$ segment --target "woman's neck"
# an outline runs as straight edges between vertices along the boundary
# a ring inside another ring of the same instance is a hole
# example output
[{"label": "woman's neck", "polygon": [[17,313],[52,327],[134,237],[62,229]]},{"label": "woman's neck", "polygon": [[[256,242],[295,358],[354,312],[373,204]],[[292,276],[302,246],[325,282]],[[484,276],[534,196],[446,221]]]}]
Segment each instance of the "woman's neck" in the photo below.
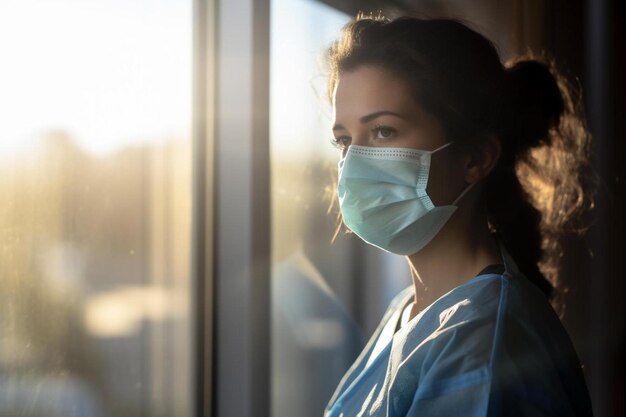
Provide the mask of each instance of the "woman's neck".
[{"label": "woman's neck", "polygon": [[476,276],[486,265],[501,263],[501,256],[497,242],[489,231],[487,225],[487,219],[483,216],[474,216],[459,209],[434,239],[419,252],[407,257],[412,275],[416,298],[410,318],[412,318],[437,299],[451,290]]}]

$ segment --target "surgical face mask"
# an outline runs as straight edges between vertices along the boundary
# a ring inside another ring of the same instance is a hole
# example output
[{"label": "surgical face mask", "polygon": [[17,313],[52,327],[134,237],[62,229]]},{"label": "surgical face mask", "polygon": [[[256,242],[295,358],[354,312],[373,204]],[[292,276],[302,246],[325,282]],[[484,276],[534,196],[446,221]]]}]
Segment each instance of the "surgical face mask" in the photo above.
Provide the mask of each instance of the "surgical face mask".
[{"label": "surgical face mask", "polygon": [[350,145],[345,157],[339,163],[338,196],[343,220],[347,227],[365,241],[386,251],[402,255],[409,255],[420,251],[442,228],[457,208],[456,203],[473,187],[473,182],[449,205],[435,207],[426,192],[431,156],[454,142],[450,142],[432,151],[428,151],[405,148],[371,147]]}]

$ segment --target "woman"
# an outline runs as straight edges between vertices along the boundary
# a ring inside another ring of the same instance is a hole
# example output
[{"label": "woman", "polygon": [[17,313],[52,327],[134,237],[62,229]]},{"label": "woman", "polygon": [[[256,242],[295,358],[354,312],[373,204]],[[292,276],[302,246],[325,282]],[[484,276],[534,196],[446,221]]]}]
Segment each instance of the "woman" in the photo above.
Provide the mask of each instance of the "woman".
[{"label": "woman", "polygon": [[472,416],[495,415],[551,416],[592,415],[590,400],[576,352],[550,303],[556,281],[559,235],[589,203],[579,178],[586,163],[589,136],[577,114],[570,89],[548,63],[522,58],[503,66],[492,43],[459,22],[441,19],[432,20],[404,17],[391,21],[382,17],[360,16],[345,27],[341,38],[328,49],[329,95],[334,110],[333,141],[341,151],[337,189],[342,220],[346,226],[365,241],[386,251],[407,256],[414,284],[395,297],[367,346],[340,382],[325,411],[325,416]]}]

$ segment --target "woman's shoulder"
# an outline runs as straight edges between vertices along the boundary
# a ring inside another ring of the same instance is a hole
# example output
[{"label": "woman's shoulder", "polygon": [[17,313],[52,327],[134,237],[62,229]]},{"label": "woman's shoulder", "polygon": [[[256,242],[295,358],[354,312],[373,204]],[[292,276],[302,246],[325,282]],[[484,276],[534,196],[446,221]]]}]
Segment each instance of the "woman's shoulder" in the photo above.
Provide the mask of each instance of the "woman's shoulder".
[{"label": "woman's shoulder", "polygon": [[[480,275],[455,288],[442,296],[425,309],[415,321],[423,325],[436,317],[440,325],[444,318],[438,319],[443,314],[448,320],[452,317],[451,312],[457,318],[465,320],[470,319],[476,319],[486,316],[493,316],[499,308],[505,307],[499,303],[506,295],[503,291],[509,284],[509,277],[502,274],[491,273]],[[414,287],[412,285],[397,293],[389,303],[385,315],[390,315],[394,312],[405,307],[410,298],[414,296]]]},{"label": "woman's shoulder", "polygon": [[441,331],[452,326],[470,327],[477,322],[488,321],[495,322],[507,307],[510,277],[500,274],[487,274],[478,276],[455,288],[438,299],[426,309],[416,325],[424,329],[433,331],[437,329]]},{"label": "woman's shoulder", "polygon": [[480,323],[489,324],[495,327],[502,326],[512,321],[522,321],[540,327],[561,325],[560,321],[546,296],[520,272],[513,274],[505,272],[503,273],[492,273],[480,275],[455,288],[438,299],[425,310],[423,316],[419,321],[419,327],[442,330],[449,327],[471,327]]},{"label": "woman's shoulder", "polygon": [[[542,339],[544,334],[557,334],[561,337],[568,337],[558,317],[545,296],[520,273],[513,275],[507,273],[499,274],[495,273],[478,276],[447,293],[432,304],[413,322],[409,322],[406,330],[409,346],[424,348],[429,344],[448,343],[447,338],[462,339],[480,336],[481,351],[492,355],[495,348],[500,344],[505,342],[505,335],[514,327],[519,335],[532,336],[540,344],[547,344],[555,342],[554,337]],[[464,350],[473,345],[473,341],[465,345],[458,343],[453,346]]]},{"label": "woman's shoulder", "polygon": [[[528,301],[521,298],[520,293],[523,297],[532,296],[532,292],[528,294],[516,288],[519,284],[516,280],[526,279],[522,276],[512,276],[508,274],[489,274],[479,276],[454,289],[437,300],[399,332],[393,348],[397,365],[410,369],[421,385],[428,385],[444,379],[455,378],[462,380],[480,375],[489,378],[493,367],[499,360],[501,351],[508,349],[504,345],[510,341],[507,336],[514,327],[518,338],[528,337],[533,340],[542,340],[536,336],[547,331],[543,328],[534,328],[526,322],[521,325],[511,323],[526,320],[521,317],[516,317],[516,311],[523,309],[522,304]],[[528,351],[545,349],[539,344],[531,346],[527,344]]]},{"label": "woman's shoulder", "polygon": [[[415,385],[413,402],[422,404],[436,398],[451,399],[468,394],[469,398],[478,398],[480,392],[485,393],[483,407],[490,401],[489,393],[495,390],[503,401],[520,401],[537,410],[561,410],[558,400],[563,400],[562,405],[583,402],[574,408],[584,409],[585,386],[578,360],[573,352],[569,338],[546,298],[529,283],[523,275],[505,274],[482,275],[455,289],[431,305],[428,311],[399,337],[392,354],[396,376],[395,387],[412,380]],[[578,395],[584,400],[576,400]]]},{"label": "woman's shoulder", "polygon": [[[555,355],[563,349],[570,349],[571,343],[566,331],[548,300],[523,274],[495,273],[480,275],[455,288],[438,299],[417,316],[404,325],[398,332],[396,349],[401,349],[401,357],[420,356],[419,352],[440,352],[444,347],[448,353],[452,350],[458,350],[463,354],[475,357],[474,365],[493,363],[496,350],[507,344],[514,343],[519,344],[519,339],[525,339],[524,346],[529,353],[542,351],[547,355]],[[413,293],[413,289],[408,287],[397,294],[390,303],[385,316],[390,316],[404,306]],[[421,360],[420,364],[428,363]]]}]

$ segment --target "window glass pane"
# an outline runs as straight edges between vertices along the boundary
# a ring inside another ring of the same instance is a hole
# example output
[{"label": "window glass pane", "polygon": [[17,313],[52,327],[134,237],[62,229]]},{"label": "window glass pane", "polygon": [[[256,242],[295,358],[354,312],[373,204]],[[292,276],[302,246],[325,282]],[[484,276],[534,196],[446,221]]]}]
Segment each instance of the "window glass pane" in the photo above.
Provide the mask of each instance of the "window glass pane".
[{"label": "window glass pane", "polygon": [[330,143],[331,110],[325,98],[325,78],[322,65],[323,51],[338,34],[349,17],[319,2],[310,0],[273,0],[271,4],[271,108],[272,240],[273,262],[272,285],[272,408],[274,417],[293,416],[320,416],[335,387],[362,347],[363,341],[359,328],[346,307],[352,296],[349,278],[352,274],[350,259],[352,242],[341,235],[331,246],[336,223],[336,212],[327,213],[331,200],[325,197],[333,183],[339,153]]},{"label": "window glass pane", "polygon": [[191,409],[190,319],[191,117],[191,1],[119,0],[22,0],[0,2],[0,92],[0,231],[0,416],[188,416]]}]

